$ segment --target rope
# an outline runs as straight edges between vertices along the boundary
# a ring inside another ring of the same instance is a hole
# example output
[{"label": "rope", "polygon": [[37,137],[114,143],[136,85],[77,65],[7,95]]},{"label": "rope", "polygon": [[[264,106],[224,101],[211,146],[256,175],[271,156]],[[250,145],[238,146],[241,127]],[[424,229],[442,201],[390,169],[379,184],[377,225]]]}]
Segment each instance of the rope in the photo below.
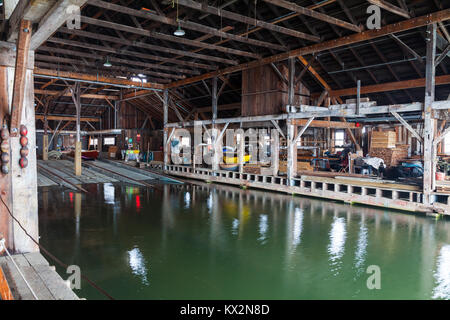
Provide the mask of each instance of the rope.
[{"label": "rope", "polygon": [[[22,225],[19,220],[17,220],[15,216],[14,216],[0,194],[0,199],[3,204],[12,218],[19,226],[30,239],[48,256],[62,267],[66,269],[70,266],[64,263],[52,254],[34,239],[27,231]],[[82,274],[81,273],[81,278],[88,282],[90,285],[96,289],[101,293],[111,300],[115,300],[112,296],[107,293],[107,292],[92,281],[87,277]]]},{"label": "rope", "polygon": [[19,268],[7,249],[5,243],[5,239],[3,238],[1,239],[0,240],[0,248],[3,247],[3,248],[13,263],[15,267],[16,268],[23,279],[25,283],[31,292],[35,300],[39,300],[37,296],[32,288]]}]

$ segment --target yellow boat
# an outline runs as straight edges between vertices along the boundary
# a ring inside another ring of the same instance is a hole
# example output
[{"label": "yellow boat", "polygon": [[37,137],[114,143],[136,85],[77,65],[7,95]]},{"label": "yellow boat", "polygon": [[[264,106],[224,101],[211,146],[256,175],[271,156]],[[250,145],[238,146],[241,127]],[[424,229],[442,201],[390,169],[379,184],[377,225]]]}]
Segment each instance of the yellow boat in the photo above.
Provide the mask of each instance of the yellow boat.
[{"label": "yellow boat", "polygon": [[[224,163],[227,164],[237,164],[238,162],[238,157],[234,157],[224,156],[223,159]],[[244,158],[244,163],[246,163],[250,161],[251,157],[251,155],[245,155]]]}]

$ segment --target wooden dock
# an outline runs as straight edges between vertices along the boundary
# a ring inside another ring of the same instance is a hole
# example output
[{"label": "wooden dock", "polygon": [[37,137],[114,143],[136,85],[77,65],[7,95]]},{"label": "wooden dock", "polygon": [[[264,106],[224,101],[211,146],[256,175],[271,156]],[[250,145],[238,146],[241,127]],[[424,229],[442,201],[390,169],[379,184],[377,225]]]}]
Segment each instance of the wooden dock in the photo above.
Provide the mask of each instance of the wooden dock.
[{"label": "wooden dock", "polygon": [[[79,300],[78,296],[67,286],[65,282],[41,254],[37,252],[38,253],[15,254],[12,257],[39,300]],[[11,258],[3,255],[0,259],[0,266],[3,272],[14,300],[36,300],[33,294],[11,260]]]},{"label": "wooden dock", "polygon": [[445,215],[450,215],[450,195],[436,192],[432,194],[430,206],[423,204],[423,194],[418,186],[395,183],[391,181],[374,181],[374,179],[366,179],[338,176],[329,178],[310,175],[305,175],[292,179],[293,185],[287,185],[287,176],[270,176],[218,170],[214,171],[206,168],[193,168],[189,166],[169,165],[165,173],[175,176],[212,182],[263,189],[291,194],[295,194],[351,203],[356,203],[399,210],[428,213],[434,212]]}]

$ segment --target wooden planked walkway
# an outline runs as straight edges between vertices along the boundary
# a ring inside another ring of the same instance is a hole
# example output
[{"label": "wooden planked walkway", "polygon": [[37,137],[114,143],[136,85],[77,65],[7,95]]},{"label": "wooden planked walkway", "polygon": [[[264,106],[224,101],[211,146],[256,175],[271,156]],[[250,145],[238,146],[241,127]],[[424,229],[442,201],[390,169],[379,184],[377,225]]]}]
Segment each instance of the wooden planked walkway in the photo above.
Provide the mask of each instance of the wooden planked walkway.
[{"label": "wooden planked walkway", "polygon": [[[40,253],[35,253],[17,254],[12,256],[18,266],[39,300],[80,300],[77,296],[66,284],[63,279],[59,276],[55,270]],[[33,294],[12,262],[10,257],[4,256],[0,258],[0,266],[3,270],[9,286],[15,300],[35,300]]]}]

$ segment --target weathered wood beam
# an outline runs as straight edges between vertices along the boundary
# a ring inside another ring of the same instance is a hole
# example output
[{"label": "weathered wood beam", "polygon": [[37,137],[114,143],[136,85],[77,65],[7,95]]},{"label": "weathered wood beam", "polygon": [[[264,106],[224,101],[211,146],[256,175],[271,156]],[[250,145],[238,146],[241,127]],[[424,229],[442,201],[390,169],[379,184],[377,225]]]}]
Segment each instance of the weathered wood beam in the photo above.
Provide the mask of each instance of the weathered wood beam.
[{"label": "weathered wood beam", "polygon": [[193,83],[216,76],[228,74],[268,64],[274,62],[286,60],[290,57],[296,57],[302,55],[306,55],[337,48],[365,41],[382,37],[394,33],[400,32],[425,26],[431,23],[435,23],[441,21],[445,21],[450,19],[450,9],[446,9],[423,16],[414,18],[385,26],[377,30],[369,30],[355,34],[301,48],[295,49],[290,51],[247,63],[241,64],[205,74],[174,82],[168,85],[169,88],[177,87]]},{"label": "weathered wood beam", "polygon": [[20,24],[20,29],[18,33],[18,37],[16,49],[16,58],[14,78],[13,92],[11,110],[11,125],[10,123],[11,136],[17,136],[22,117],[22,112],[24,105],[26,76],[29,54],[31,35],[31,22],[27,20],[22,20]]},{"label": "weathered wood beam", "polygon": [[[154,57],[149,57],[148,55],[137,52],[122,51],[111,48],[74,41],[56,38],[51,38],[47,41],[68,46],[85,48],[97,51],[120,54],[147,59],[151,59]],[[108,56],[109,62],[116,62],[120,64],[126,64],[143,67],[151,69],[157,69],[194,75],[200,72],[188,69],[183,69],[176,66],[164,66],[157,64],[113,57]],[[50,52],[67,54],[70,55],[104,61],[104,57],[106,54],[101,55],[65,49],[53,48],[45,46],[39,50],[45,50]]]},{"label": "weathered wood beam", "polygon": [[68,72],[35,68],[34,73],[35,76],[39,76],[56,77],[68,78],[69,80],[92,81],[97,82],[102,84],[121,85],[139,88],[158,89],[164,89],[164,85],[150,82],[144,83],[137,83],[130,80],[114,78],[94,75],[78,73],[74,72]]},{"label": "weathered wood beam", "polygon": [[[98,39],[118,44],[131,46],[164,53],[174,55],[187,56],[191,58],[210,61],[222,63],[231,65],[235,65],[238,63],[237,61],[209,55],[195,53],[190,51],[186,51],[169,48],[146,43],[137,41],[132,41],[127,39],[123,39],[109,36],[98,33],[94,33],[81,30],[73,30],[66,28],[60,28],[60,32],[87,38]],[[163,58],[165,62],[172,62],[173,60],[178,61],[176,56],[174,59],[168,58]]]},{"label": "weathered wood beam", "polygon": [[[175,79],[182,79],[186,78],[186,76],[161,72],[151,71],[146,71],[142,69],[127,67],[126,64],[135,66],[133,65],[144,67],[144,65],[149,65],[146,63],[137,62],[121,59],[116,58],[113,60],[121,60],[120,65],[116,66],[116,65],[106,68],[106,67],[101,69],[124,71],[125,73],[133,72],[137,74],[143,73],[142,74],[164,78]],[[40,54],[35,54],[35,61],[43,61],[57,63],[64,63],[88,67],[92,67],[96,69],[99,67],[99,64],[95,62],[81,61],[78,59],[74,59],[62,57],[44,55]],[[71,55],[78,56],[75,52]],[[109,61],[112,62],[113,58],[109,58]],[[98,59],[99,57],[93,54]]]},{"label": "weathered wood beam", "polygon": [[[59,95],[67,97],[68,97],[72,96],[71,92],[67,91],[56,91],[48,90],[36,89],[34,90],[35,94],[41,94],[51,96],[55,96]],[[118,99],[118,96],[109,95],[91,94],[83,94],[82,93],[81,98],[92,99],[107,99],[114,100]],[[65,94],[61,95],[61,93]]]},{"label": "weathered wood beam", "polygon": [[[401,90],[405,89],[418,88],[425,87],[426,78],[419,78],[421,79],[416,79],[401,81],[392,82],[366,86],[361,87],[361,94],[377,93],[381,92]],[[357,87],[339,90],[332,90],[329,94],[333,97],[344,96],[355,96],[357,93],[357,88]],[[436,85],[450,84],[450,75],[445,75],[441,76],[436,76]]]},{"label": "weathered wood beam", "polygon": [[38,28],[33,34],[30,45],[31,50],[35,50],[47,40],[52,34],[58,30],[58,28],[70,19],[73,13],[68,9],[74,6],[79,8],[87,2],[87,0],[59,0],[49,11],[41,20],[39,24]]},{"label": "weathered wood beam", "polygon": [[390,12],[408,19],[412,18],[411,17],[408,11],[407,11],[388,2],[383,0],[366,0],[370,3],[386,10]]},{"label": "weathered wood beam", "polygon": [[300,14],[309,16],[316,19],[332,24],[351,30],[357,32],[361,32],[362,28],[351,23],[341,20],[319,12],[300,6],[294,3],[282,0],[262,0],[268,3],[274,5],[296,12]]},{"label": "weathered wood beam", "polygon": [[287,49],[279,45],[264,41],[254,40],[256,39],[245,38],[234,34],[223,32],[217,29],[204,25],[188,21],[178,20],[164,16],[160,16],[149,12],[137,10],[103,1],[99,0],[89,0],[89,4],[102,8],[142,18],[147,19],[174,26],[181,26],[181,27],[199,32],[212,34],[218,37],[226,38],[251,45],[282,51]]},{"label": "weathered wood beam", "polygon": [[[346,129],[355,129],[357,128],[355,123],[341,122],[337,121],[317,120],[313,120],[309,125],[309,127],[318,128],[325,128]],[[304,126],[307,124],[308,120],[306,119],[294,119],[293,123],[298,126]]]},{"label": "weathered wood beam", "polygon": [[230,54],[235,55],[243,56],[253,58],[260,58],[260,56],[256,54],[249,52],[244,51],[220,46],[206,43],[189,39],[156,32],[132,27],[103,20],[100,20],[82,16],[81,19],[82,22],[102,27],[136,34],[153,38],[192,46],[196,47],[200,47],[211,50],[214,50]]},{"label": "weathered wood beam", "polygon": [[279,26],[260,20],[251,17],[245,16],[229,11],[206,5],[195,1],[189,0],[177,0],[180,5],[184,6],[204,12],[216,15],[221,17],[240,22],[245,24],[263,28],[272,31],[285,34],[291,36],[298,38],[305,39],[310,41],[319,42],[321,38],[294,30]]},{"label": "weathered wood beam", "polygon": [[[74,116],[67,116],[47,115],[47,120],[64,121],[76,121],[76,117]],[[83,122],[88,122],[86,121],[93,122],[100,122],[100,118],[86,117],[80,117],[80,121]],[[35,119],[38,120],[44,120],[45,116],[43,115],[35,115]]]}]

